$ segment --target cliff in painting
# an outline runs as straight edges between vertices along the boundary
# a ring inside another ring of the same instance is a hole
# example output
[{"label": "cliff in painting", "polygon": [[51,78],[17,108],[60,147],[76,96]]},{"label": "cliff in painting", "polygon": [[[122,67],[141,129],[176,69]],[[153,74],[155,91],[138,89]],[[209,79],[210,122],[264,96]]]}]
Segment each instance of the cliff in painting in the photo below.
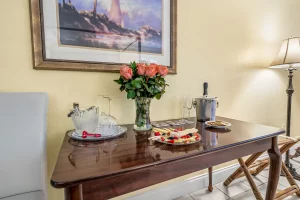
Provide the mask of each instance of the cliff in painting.
[{"label": "cliff in painting", "polygon": [[98,48],[121,52],[138,52],[158,54],[162,54],[162,49],[163,19],[162,0],[83,0],[58,0],[59,40],[61,45],[75,46],[79,47]]}]

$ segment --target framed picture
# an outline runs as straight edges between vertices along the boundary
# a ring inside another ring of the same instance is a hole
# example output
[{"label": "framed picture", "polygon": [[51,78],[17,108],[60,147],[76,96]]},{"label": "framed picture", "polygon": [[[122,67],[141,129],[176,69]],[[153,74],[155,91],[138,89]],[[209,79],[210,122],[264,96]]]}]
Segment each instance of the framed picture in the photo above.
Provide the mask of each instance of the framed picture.
[{"label": "framed picture", "polygon": [[121,65],[128,64],[132,61],[154,63],[168,66],[170,73],[176,73],[177,23],[177,0],[30,0],[31,6],[32,37],[33,45],[34,69],[61,70],[98,71],[118,72]]}]

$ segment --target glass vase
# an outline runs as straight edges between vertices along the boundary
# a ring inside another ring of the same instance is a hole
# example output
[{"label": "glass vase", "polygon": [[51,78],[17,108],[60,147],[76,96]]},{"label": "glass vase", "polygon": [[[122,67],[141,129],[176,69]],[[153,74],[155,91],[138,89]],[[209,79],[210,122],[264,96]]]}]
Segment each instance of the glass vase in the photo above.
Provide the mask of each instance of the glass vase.
[{"label": "glass vase", "polygon": [[148,131],[152,129],[152,126],[150,120],[150,110],[151,98],[140,97],[135,99],[136,109],[136,119],[135,121],[134,130],[139,131]]}]

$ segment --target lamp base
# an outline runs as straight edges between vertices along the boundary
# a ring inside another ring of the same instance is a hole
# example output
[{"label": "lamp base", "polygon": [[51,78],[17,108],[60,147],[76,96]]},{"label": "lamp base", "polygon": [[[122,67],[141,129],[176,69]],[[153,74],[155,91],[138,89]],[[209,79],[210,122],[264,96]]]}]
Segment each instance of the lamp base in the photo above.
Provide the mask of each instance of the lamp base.
[{"label": "lamp base", "polygon": [[[292,167],[294,166],[290,163],[285,163],[286,166],[290,172],[294,179],[300,181],[300,176],[297,172],[295,168]],[[284,176],[285,176],[285,174],[281,169],[281,174],[279,175]]]}]

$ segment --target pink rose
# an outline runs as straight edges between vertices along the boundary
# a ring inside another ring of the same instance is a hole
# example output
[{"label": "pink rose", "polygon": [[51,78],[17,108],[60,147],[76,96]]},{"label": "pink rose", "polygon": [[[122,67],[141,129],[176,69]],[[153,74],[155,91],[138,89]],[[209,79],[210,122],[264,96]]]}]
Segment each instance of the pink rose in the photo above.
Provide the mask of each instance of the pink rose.
[{"label": "pink rose", "polygon": [[137,66],[137,71],[139,75],[145,75],[146,70],[146,66],[147,67],[145,63],[138,63]]},{"label": "pink rose", "polygon": [[120,72],[121,76],[122,76],[126,79],[128,79],[126,80],[132,79],[132,73],[133,75],[132,69],[127,66],[128,65],[123,65],[122,67],[121,65]]},{"label": "pink rose", "polygon": [[162,66],[159,66],[159,71],[158,69],[159,74],[163,77],[167,75],[169,70],[168,71],[168,67],[164,66],[160,65]]},{"label": "pink rose", "polygon": [[154,77],[157,73],[158,72],[157,69],[157,65],[155,64],[150,64],[150,65],[146,67],[146,75],[149,77]]}]

